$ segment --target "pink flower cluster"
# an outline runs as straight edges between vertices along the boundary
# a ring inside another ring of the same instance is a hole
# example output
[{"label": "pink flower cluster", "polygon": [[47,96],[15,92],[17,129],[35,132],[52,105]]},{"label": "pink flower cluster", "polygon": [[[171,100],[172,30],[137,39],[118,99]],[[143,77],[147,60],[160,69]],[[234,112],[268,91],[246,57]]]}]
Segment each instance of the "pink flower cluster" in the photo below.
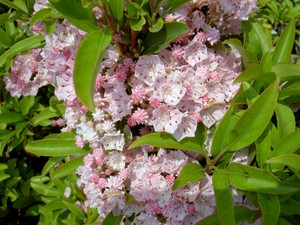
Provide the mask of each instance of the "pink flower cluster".
[{"label": "pink flower cluster", "polygon": [[214,212],[215,208],[214,194],[211,181],[211,177],[208,176],[200,181],[189,184],[176,190],[172,190],[172,186],[183,166],[190,162],[197,163],[194,159],[188,156],[181,151],[172,151],[168,152],[161,148],[156,154],[149,155],[145,149],[140,149],[133,152],[123,151],[125,152],[114,151],[106,152],[99,148],[97,148],[89,155],[84,158],[85,166],[79,167],[77,171],[80,176],[77,184],[82,187],[87,197],[87,204],[94,208],[97,208],[100,215],[104,216],[112,210],[117,214],[122,214],[127,217],[136,215],[134,222],[136,225],[149,224],[155,225],[162,224],[194,224],[198,221]]}]

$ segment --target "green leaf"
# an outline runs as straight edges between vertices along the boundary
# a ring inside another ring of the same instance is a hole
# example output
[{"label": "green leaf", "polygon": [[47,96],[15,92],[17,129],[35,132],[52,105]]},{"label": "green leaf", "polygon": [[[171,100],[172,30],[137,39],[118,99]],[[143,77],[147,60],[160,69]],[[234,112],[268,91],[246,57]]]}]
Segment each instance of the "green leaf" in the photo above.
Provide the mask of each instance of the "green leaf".
[{"label": "green leaf", "polygon": [[295,118],[293,112],[289,106],[279,103],[278,102],[275,109],[277,125],[281,139],[287,136],[290,133],[294,131],[295,131],[296,127],[295,126],[296,123]]},{"label": "green leaf", "polygon": [[177,37],[183,34],[188,32],[189,30],[188,26],[184,23],[178,22],[166,22],[163,27],[159,32],[153,33],[148,33],[145,39],[144,44],[144,50],[145,48],[144,54],[148,54],[159,53],[163,47],[169,43]]},{"label": "green leaf", "polygon": [[156,22],[149,27],[150,32],[154,32],[153,33],[157,32],[161,30],[164,24],[164,22],[162,18],[158,18]]},{"label": "green leaf", "polygon": [[249,145],[255,141],[263,132],[271,119],[276,105],[278,93],[278,86],[279,80],[277,79],[262,93],[248,109],[244,112],[236,123],[234,127],[231,131],[231,143],[225,149],[232,151],[241,149]]},{"label": "green leaf", "polygon": [[264,55],[269,52],[270,52],[270,48],[268,38],[266,35],[266,34],[262,26],[258,23],[253,23],[252,25],[256,33],[258,40],[259,43],[263,54]]},{"label": "green leaf", "polygon": [[271,173],[258,168],[244,165],[236,163],[231,163],[226,169],[227,176],[230,184],[236,188],[245,191],[255,192],[269,194],[273,194],[277,195],[293,193],[299,191],[300,191],[300,185],[294,183],[282,182],[276,177]]},{"label": "green leaf", "polygon": [[108,4],[110,8],[110,10],[114,19],[120,23],[121,22],[123,18],[123,14],[124,4],[123,0],[108,0]]},{"label": "green leaf", "polygon": [[256,56],[250,51],[244,48],[240,45],[240,41],[237,39],[229,39],[223,42],[225,43],[234,46],[240,53],[242,57],[243,66],[246,68],[248,68],[254,65],[258,64],[258,60]]},{"label": "green leaf", "polygon": [[242,21],[242,26],[244,41],[243,40],[244,46],[244,48],[247,49],[252,52],[258,57],[261,56],[261,49],[259,43],[254,27],[252,26],[252,22],[248,21]]},{"label": "green leaf", "polygon": [[245,70],[235,79],[234,83],[242,82],[245,81],[249,81],[257,79],[260,75],[264,73],[262,65],[258,64],[256,64]]},{"label": "green leaf", "polygon": [[10,175],[6,174],[0,174],[0,182],[1,182],[11,177]]},{"label": "green leaf", "polygon": [[271,53],[269,52],[270,53],[266,53],[261,60],[261,66],[263,67],[263,71],[266,72],[271,72],[272,66],[271,57]]},{"label": "green leaf", "polygon": [[51,186],[47,185],[37,182],[31,180],[30,184],[32,188],[40,194],[42,195],[56,197],[61,197],[63,196],[63,192],[62,192],[56,188],[55,188]]},{"label": "green leaf", "polygon": [[275,48],[272,58],[272,64],[274,65],[280,63],[288,63],[290,59],[292,50],[293,49],[295,34],[295,20],[291,20],[286,27],[281,36]]},{"label": "green leaf", "polygon": [[10,124],[11,123],[15,123],[20,122],[25,120],[23,119],[25,119],[23,115],[17,112],[12,111],[8,112],[0,113],[0,123]]},{"label": "green leaf", "polygon": [[172,0],[170,1],[169,1],[167,9],[167,11],[169,14],[172,10],[173,11],[181,6],[186,3],[190,1],[188,0]]},{"label": "green leaf", "polygon": [[199,125],[195,135],[195,137],[189,138],[185,138],[179,142],[175,139],[172,135],[165,132],[155,133],[151,133],[143,136],[138,139],[131,144],[128,149],[133,149],[140,146],[147,145],[151,145],[155,147],[164,148],[176,149],[193,151],[196,152],[204,154],[203,143],[203,138],[205,135],[205,129],[203,125]]},{"label": "green leaf", "polygon": [[67,201],[68,200],[62,200],[63,204],[71,211],[71,213],[77,217],[81,218],[85,218],[85,214],[84,213],[75,203]]},{"label": "green leaf", "polygon": [[255,143],[256,147],[256,160],[260,168],[264,168],[265,162],[269,157],[271,153],[271,123],[269,123],[265,130]]},{"label": "green leaf", "polygon": [[276,164],[285,165],[289,167],[290,169],[294,171],[296,175],[300,178],[300,155],[292,154],[283,154],[285,155],[281,155],[271,158],[265,162],[271,164]]},{"label": "green leaf", "polygon": [[291,133],[280,141],[274,149],[272,153],[272,157],[278,156],[284,154],[291,154],[293,153],[300,148],[300,130],[298,130]]},{"label": "green leaf", "polygon": [[65,158],[63,157],[51,157],[44,166],[42,171],[41,174],[43,176],[44,176],[48,173],[49,173],[50,170],[62,160]]},{"label": "green leaf", "polygon": [[289,81],[295,79],[299,79],[300,77],[300,65],[292,64],[278,64],[273,66],[272,67],[272,72],[276,73],[277,77],[279,77],[281,82]]},{"label": "green leaf", "polygon": [[[287,85],[283,86],[279,93],[279,97],[281,100],[282,98],[284,102],[285,100],[285,98],[292,97],[292,96],[296,96],[298,99],[298,97],[300,94],[300,90],[299,88],[300,82],[291,82],[293,81],[289,82],[288,81]],[[299,99],[296,100],[300,101],[299,100]]]},{"label": "green leaf", "polygon": [[266,194],[258,193],[258,199],[259,207],[261,208],[262,212],[262,221],[261,225],[264,225],[277,224],[278,218],[279,220],[280,210],[280,203],[277,195],[270,195]]},{"label": "green leaf", "polygon": [[[252,211],[248,208],[244,206],[234,206],[234,214],[236,223],[238,224],[244,221],[248,221],[249,223],[253,223],[257,218],[259,216],[257,212],[253,211]],[[197,225],[220,225],[219,219],[217,213],[215,213],[211,215],[207,217],[206,217],[196,224]]]},{"label": "green leaf", "polygon": [[222,119],[214,135],[212,142],[211,153],[213,157],[217,157],[218,154],[224,150],[226,146],[230,145],[230,140],[229,136],[231,131],[238,120],[239,116],[235,114],[236,110],[234,106],[231,106],[227,111],[223,118]]},{"label": "green leaf", "polygon": [[22,114],[22,115],[26,115],[28,114],[30,109],[32,108],[35,103],[35,96],[24,96],[19,103],[19,107],[20,111]]},{"label": "green leaf", "polygon": [[115,216],[114,217],[113,212],[110,212],[106,217],[102,223],[102,225],[118,225],[120,224],[123,217],[123,215]]},{"label": "green leaf", "polygon": [[6,170],[8,168],[7,164],[1,163],[0,164],[0,171]]},{"label": "green leaf", "polygon": [[65,16],[68,21],[80,29],[84,31],[91,32],[91,31],[99,29],[96,19],[93,13],[88,9],[83,7],[81,1],[75,0],[49,0],[50,3],[61,13]]},{"label": "green leaf", "polygon": [[32,15],[30,23],[30,27],[32,28],[32,26],[36,23],[41,21],[48,17],[48,16],[52,14],[51,13],[52,9],[48,8],[45,8],[43,9],[42,9],[38,11],[34,14]]},{"label": "green leaf", "polygon": [[81,165],[83,165],[83,160],[84,156],[82,156],[75,158],[70,161],[65,163],[56,170],[54,172],[52,176],[52,179],[58,179],[65,176],[69,175],[73,173],[75,173],[76,169]]},{"label": "green leaf", "polygon": [[58,139],[46,139],[34,141],[29,143],[25,148],[27,152],[38,155],[51,157],[68,156],[68,155],[72,156],[76,154],[85,154],[89,153],[87,151],[76,146],[75,141],[73,140],[65,139],[67,140],[56,138]]},{"label": "green leaf", "polygon": [[74,83],[75,89],[77,96],[80,100],[89,110],[94,111],[93,99],[94,95],[94,87],[97,74],[107,47],[112,39],[112,31],[109,29],[105,29],[103,30],[96,30],[89,33],[83,40],[80,45],[76,56],[74,70]]},{"label": "green leaf", "polygon": [[[61,199],[56,199],[58,200],[54,200],[48,203],[42,207],[40,208],[39,212],[42,214],[46,214],[46,215],[53,212],[53,211],[65,208],[65,206]],[[41,223],[44,224],[48,224],[46,223]]]},{"label": "green leaf", "polygon": [[37,36],[32,36],[22,40],[16,43],[9,49],[0,56],[0,68],[6,61],[6,60],[10,59],[19,53],[30,49],[42,47],[44,44],[44,37],[40,35],[35,35]]},{"label": "green leaf", "polygon": [[130,27],[135,31],[140,31],[144,28],[143,27],[146,23],[146,21],[144,17],[142,16],[138,19],[134,20],[130,20]]},{"label": "green leaf", "polygon": [[199,180],[205,177],[204,169],[203,169],[201,165],[194,163],[189,163],[185,165],[180,172],[180,173],[176,179],[172,187],[173,190],[175,190],[185,185]]},{"label": "green leaf", "polygon": [[300,203],[295,200],[291,198],[287,199],[286,201],[282,202],[281,203],[281,212],[287,214],[291,215],[296,214],[300,215]]},{"label": "green leaf", "polygon": [[[64,111],[65,107],[64,105],[60,104],[61,105],[57,105],[57,110],[55,110],[51,107],[49,107],[45,109],[38,114],[34,116],[31,120],[32,125],[35,126],[42,125],[47,126],[51,124],[51,122],[52,121],[48,120],[58,116],[61,116]],[[46,125],[45,123],[46,121]]]},{"label": "green leaf", "polygon": [[214,173],[212,177],[213,186],[215,195],[216,205],[218,215],[220,223],[223,225],[235,225],[234,211],[233,208],[232,192],[229,186],[226,174],[224,170],[220,170],[216,168]]},{"label": "green leaf", "polygon": [[28,12],[28,10],[24,1],[20,0],[9,1],[7,0],[1,0],[1,4],[3,4],[9,7],[10,8],[17,9],[15,10],[20,10],[27,14]]}]

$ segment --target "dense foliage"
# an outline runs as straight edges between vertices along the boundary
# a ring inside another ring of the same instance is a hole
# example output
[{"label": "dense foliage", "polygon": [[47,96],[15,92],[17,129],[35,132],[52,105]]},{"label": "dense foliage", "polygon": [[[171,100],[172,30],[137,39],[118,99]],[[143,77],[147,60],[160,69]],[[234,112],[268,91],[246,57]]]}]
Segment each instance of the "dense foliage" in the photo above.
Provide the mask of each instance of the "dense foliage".
[{"label": "dense foliage", "polygon": [[237,1],[187,0],[24,0],[0,0],[0,89],[0,194],[1,198],[0,223],[11,224],[163,224],[264,224],[297,224],[300,219],[300,163],[299,102],[300,96],[299,33],[300,1],[250,0]]}]

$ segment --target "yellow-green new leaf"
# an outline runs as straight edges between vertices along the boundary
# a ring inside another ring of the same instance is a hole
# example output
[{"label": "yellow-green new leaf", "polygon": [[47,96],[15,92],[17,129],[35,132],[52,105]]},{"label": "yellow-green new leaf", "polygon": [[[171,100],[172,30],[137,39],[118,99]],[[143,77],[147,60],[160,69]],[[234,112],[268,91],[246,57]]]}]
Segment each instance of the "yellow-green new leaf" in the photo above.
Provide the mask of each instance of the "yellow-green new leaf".
[{"label": "yellow-green new leaf", "polygon": [[89,33],[83,40],[80,45],[76,56],[74,70],[74,83],[75,89],[77,96],[80,100],[90,111],[94,111],[93,99],[94,95],[94,87],[96,78],[107,47],[112,39],[112,31],[108,28],[101,30],[95,30]]}]

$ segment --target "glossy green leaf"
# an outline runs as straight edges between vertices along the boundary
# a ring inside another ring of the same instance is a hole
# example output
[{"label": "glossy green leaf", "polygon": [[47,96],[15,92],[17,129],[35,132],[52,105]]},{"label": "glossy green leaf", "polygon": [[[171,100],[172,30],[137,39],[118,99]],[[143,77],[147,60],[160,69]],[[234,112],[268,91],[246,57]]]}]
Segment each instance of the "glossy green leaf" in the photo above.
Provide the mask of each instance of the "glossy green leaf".
[{"label": "glossy green leaf", "polygon": [[252,52],[258,57],[262,56],[261,55],[261,50],[258,39],[256,33],[255,29],[253,28],[252,23],[251,21],[243,21],[242,24],[243,35],[244,41],[243,40],[244,46],[244,48]]},{"label": "glossy green leaf", "polygon": [[270,53],[266,53],[261,60],[261,65],[263,69],[264,72],[271,72],[272,66],[271,57],[271,53],[269,52]]},{"label": "glossy green leaf", "polygon": [[50,170],[62,160],[65,158],[63,157],[51,157],[44,166],[42,171],[41,174],[41,175],[45,176],[48,172],[49,173]]},{"label": "glossy green leaf", "polygon": [[84,156],[81,156],[76,158],[71,160],[72,161],[67,162],[62,165],[57,169],[54,172],[52,176],[52,179],[58,179],[62,177],[66,176],[70,174],[75,173],[76,169],[80,166],[83,165],[83,160]]},{"label": "glossy green leaf", "polygon": [[300,148],[300,130],[298,130],[291,133],[280,141],[276,147],[274,149],[272,153],[272,157],[278,156],[284,154],[291,154],[293,153]]},{"label": "glossy green leaf", "polygon": [[277,195],[273,195],[258,193],[258,199],[259,207],[261,208],[262,212],[262,221],[261,225],[264,225],[277,224],[278,218],[279,220],[280,210],[280,203]]},{"label": "glossy green leaf", "polygon": [[96,19],[93,13],[88,9],[83,7],[81,1],[75,0],[49,0],[50,3],[61,13],[65,16],[68,21],[80,29],[84,31],[91,32],[91,31],[99,29]]},{"label": "glossy green leaf", "polygon": [[279,103],[278,102],[275,109],[277,125],[279,132],[281,138],[283,138],[296,129],[295,125],[296,123],[295,118],[293,112],[289,106]]},{"label": "glossy green leaf", "polygon": [[283,154],[285,155],[281,155],[271,158],[265,162],[271,164],[276,164],[285,165],[289,167],[290,169],[294,171],[296,175],[300,178],[300,155],[292,154]]},{"label": "glossy green leaf", "polygon": [[115,216],[114,217],[113,212],[110,212],[103,221],[102,224],[103,225],[118,225],[120,224],[123,217],[123,215]]},{"label": "glossy green leaf", "polygon": [[0,163],[0,171],[6,170],[8,168],[7,164],[3,163]]},{"label": "glossy green leaf", "polygon": [[257,36],[263,55],[269,52],[270,52],[270,48],[268,38],[262,26],[258,23],[254,23],[252,24]]},{"label": "glossy green leaf", "polygon": [[30,184],[32,188],[40,194],[42,195],[56,197],[61,197],[63,196],[63,192],[62,192],[56,188],[52,187],[48,185],[43,184],[39,182],[36,182],[31,180]]},{"label": "glossy green leaf", "polygon": [[232,192],[229,186],[229,185],[226,174],[224,170],[220,170],[216,168],[214,173],[212,177],[213,186],[215,195],[216,205],[218,215],[220,223],[223,225],[235,225],[234,211],[233,208]]},{"label": "glossy green leaf", "polygon": [[108,4],[111,12],[114,19],[120,23],[122,21],[123,17],[124,4],[123,0],[108,0]]},{"label": "glossy green leaf", "polygon": [[269,123],[269,124],[266,128],[262,134],[257,140],[255,143],[256,149],[256,161],[260,168],[264,168],[265,162],[269,157],[271,153],[271,123]]},{"label": "glossy green leaf", "polygon": [[6,174],[0,174],[0,182],[1,182],[11,177],[10,175]]},{"label": "glossy green leaf", "polygon": [[69,140],[68,138],[67,140],[56,138],[58,139],[44,139],[31,142],[25,147],[26,151],[37,155],[53,157],[64,156],[68,156],[68,155],[72,156],[76,154],[87,154],[88,152],[84,149],[77,147],[74,140]]},{"label": "glossy green leaf", "polygon": [[10,0],[1,0],[1,4],[3,4],[9,7],[10,8],[17,9],[15,10],[20,10],[27,14],[28,13],[28,9],[24,1],[20,0],[8,1]]},{"label": "glossy green leaf", "polygon": [[35,103],[35,96],[24,96],[19,103],[20,113],[21,111],[22,115],[26,115],[28,114],[30,109],[32,108]]},{"label": "glossy green leaf", "polygon": [[246,82],[243,82],[242,85],[243,91],[244,89],[244,94],[246,98],[247,102],[247,105],[252,105],[255,101],[259,94],[258,94],[257,90],[254,89],[253,86]]},{"label": "glossy green leaf", "polygon": [[30,49],[42,47],[44,44],[44,37],[40,35],[35,35],[37,36],[32,36],[22,40],[16,43],[9,49],[0,56],[0,66],[4,66],[3,65],[6,61],[6,60],[10,59],[19,53]]},{"label": "glossy green leaf", "polygon": [[[53,212],[53,211],[65,208],[65,206],[62,201],[61,199],[57,199],[52,201],[40,208],[39,212],[43,214],[48,214]],[[47,224],[46,222],[45,224]]]},{"label": "glossy green leaf", "polygon": [[190,1],[188,0],[171,0],[171,2],[170,0],[168,4],[167,11],[168,13],[172,11],[173,11],[181,6],[186,3]]},{"label": "glossy green leaf", "polygon": [[194,163],[189,163],[185,165],[180,172],[180,173],[176,179],[172,187],[173,190],[175,190],[183,186],[188,184],[199,180],[205,177],[204,169],[201,165]]},{"label": "glossy green leaf", "polygon": [[250,51],[244,48],[240,45],[240,41],[237,39],[229,39],[225,41],[224,42],[224,43],[229,44],[233,46],[239,51],[242,57],[242,62],[244,67],[246,68],[250,68],[250,67],[255,65],[258,64],[258,60],[256,56]]},{"label": "glossy green leaf", "polygon": [[23,115],[17,112],[12,111],[8,112],[0,113],[0,123],[10,124],[11,123],[15,123],[20,122],[25,120],[23,119],[25,119]]},{"label": "glossy green leaf", "polygon": [[233,128],[239,118],[239,116],[234,113],[236,107],[232,106],[227,110],[227,111],[223,118],[222,119],[214,135],[212,142],[211,153],[213,157],[217,157],[217,156],[220,152],[224,151],[226,146],[228,146],[231,142],[230,137],[229,139],[230,132]]},{"label": "glossy green leaf", "polygon": [[94,111],[93,99],[94,95],[94,87],[97,74],[107,47],[112,39],[112,31],[109,29],[105,29],[103,30],[96,30],[91,32],[84,38],[79,47],[75,61],[74,72],[74,83],[75,89],[77,96],[81,101],[89,110]]},{"label": "glossy green leaf", "polygon": [[[257,219],[258,215],[259,217],[258,212],[253,211],[248,208],[244,206],[235,206],[233,207],[234,211],[234,214],[236,223],[238,224],[244,221],[246,221],[250,223],[250,224],[254,222]],[[206,217],[197,223],[195,224],[198,225],[219,225],[221,224],[219,221],[217,213],[216,213]]]},{"label": "glossy green leaf", "polygon": [[277,64],[272,67],[272,72],[276,73],[277,77],[281,78],[280,79],[280,82],[282,82],[294,79],[299,79],[300,75],[300,65],[292,64]]},{"label": "glossy green leaf", "polygon": [[178,22],[166,22],[163,27],[159,32],[153,33],[149,32],[146,37],[144,43],[144,50],[145,48],[144,54],[148,54],[159,53],[163,47],[169,43],[177,37],[183,34],[188,32],[189,30],[188,26],[184,23]]},{"label": "glossy green leaf", "polygon": [[281,203],[281,212],[287,214],[292,215],[296,214],[300,215],[300,203],[297,201],[291,198],[287,199],[286,201],[282,202]]},{"label": "glossy green leaf", "polygon": [[[65,110],[65,106],[61,104],[56,106],[58,110],[55,110],[51,107],[49,107],[45,109],[38,114],[34,116],[31,120],[32,125],[34,126],[43,125],[47,126],[51,124],[51,122],[52,121],[48,120],[58,116],[61,116],[62,114]],[[46,124],[43,123],[46,122]]]},{"label": "glossy green leaf", "polygon": [[273,114],[276,105],[278,93],[278,86],[279,80],[275,80],[255,101],[241,116],[235,125],[231,132],[231,138],[232,142],[225,148],[232,151],[241,149],[249,145],[255,141],[262,134],[269,122]]},{"label": "glossy green leaf", "polygon": [[295,34],[295,20],[291,20],[286,27],[281,36],[275,48],[272,58],[272,64],[274,65],[280,63],[288,63],[290,59],[292,50],[293,49]]},{"label": "glossy green leaf", "polygon": [[259,75],[264,73],[262,65],[258,64],[256,64],[249,68],[248,68],[244,71],[235,79],[234,83],[238,83],[239,82],[255,80]]},{"label": "glossy green leaf", "polygon": [[62,200],[63,204],[71,211],[71,213],[77,217],[81,218],[85,218],[85,214],[84,213],[80,208],[79,206],[74,203],[70,202],[66,200]]},{"label": "glossy green leaf", "polygon": [[[287,84],[288,85],[283,86],[279,93],[279,97],[280,99],[284,99],[283,101],[285,101],[285,97],[286,98],[293,97],[291,96],[296,96],[296,97],[300,95],[300,90],[299,88],[300,82],[291,82]],[[297,99],[298,101],[300,100],[298,99]]]},{"label": "glossy green leaf", "polygon": [[51,10],[53,10],[49,8],[45,8],[43,9],[42,9],[38,11],[32,15],[30,23],[30,27],[31,27],[36,23],[41,21],[46,18],[50,15],[51,15]]},{"label": "glossy green leaf", "polygon": [[231,163],[226,169],[227,176],[230,184],[231,185],[238,189],[245,191],[255,192],[269,194],[273,194],[277,195],[293,193],[299,191],[300,191],[300,185],[294,183],[284,182],[281,181],[271,173],[261,169],[236,163]]},{"label": "glossy green leaf", "polygon": [[165,132],[155,133],[151,133],[143,136],[135,141],[130,145],[128,149],[133,149],[140,146],[147,145],[151,145],[155,147],[164,148],[176,149],[193,151],[196,152],[204,154],[203,143],[203,137],[205,137],[205,130],[204,126],[200,125],[197,130],[195,136],[196,137],[189,138],[185,138],[179,142],[175,139],[172,135]]}]

